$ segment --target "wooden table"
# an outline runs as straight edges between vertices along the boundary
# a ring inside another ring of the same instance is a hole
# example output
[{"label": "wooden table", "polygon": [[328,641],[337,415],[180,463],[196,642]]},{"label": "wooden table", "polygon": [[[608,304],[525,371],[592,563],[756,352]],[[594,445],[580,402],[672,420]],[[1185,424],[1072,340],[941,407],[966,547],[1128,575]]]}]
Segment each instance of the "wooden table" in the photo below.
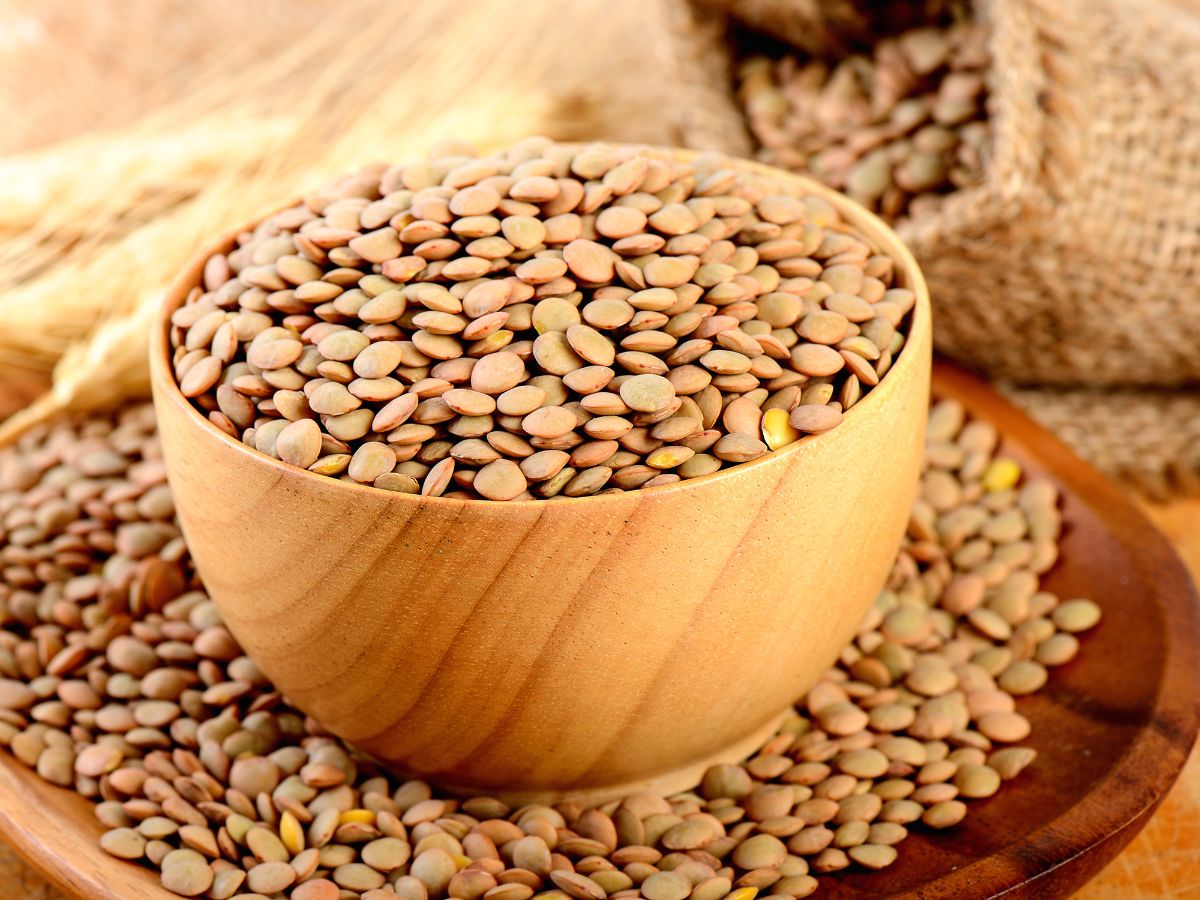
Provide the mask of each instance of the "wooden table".
[{"label": "wooden table", "polygon": [[[1200,752],[1194,751],[1178,782],[1144,830],[1078,897],[1082,900],[1187,900],[1200,897]],[[1200,583],[1200,499],[1187,499],[1164,504],[1143,504],[1144,510],[1173,543],[1196,580]]]},{"label": "wooden table", "polygon": [[[1149,824],[1124,852],[1078,895],[1078,900],[1200,900],[1200,753],[1194,752],[1181,778]],[[1200,582],[1200,499],[1185,499],[1166,504],[1144,504],[1145,511],[1174,544],[1193,575]],[[0,896],[29,900],[65,900],[62,894],[48,885],[9,848],[0,843]],[[36,394],[36,381],[22,378],[18,387],[0,384],[0,418]]]}]

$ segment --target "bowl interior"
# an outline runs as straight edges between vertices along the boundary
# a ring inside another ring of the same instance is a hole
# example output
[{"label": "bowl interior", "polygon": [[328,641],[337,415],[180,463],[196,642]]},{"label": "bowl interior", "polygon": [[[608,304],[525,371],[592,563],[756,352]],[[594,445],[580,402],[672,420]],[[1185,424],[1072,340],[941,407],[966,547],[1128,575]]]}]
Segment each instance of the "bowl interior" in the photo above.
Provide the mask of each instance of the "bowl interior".
[{"label": "bowl interior", "polygon": [[[919,266],[908,247],[882,219],[848,197],[811,178],[738,157],[735,165],[748,171],[777,180],[786,191],[796,196],[815,195],[829,202],[881,252],[896,261],[896,285],[912,290],[917,298],[911,313],[906,345],[880,383],[859,400],[846,416],[859,415],[885,403],[886,385],[913,378],[913,369],[928,368],[928,360],[918,358],[931,341],[931,308],[926,282]],[[206,434],[287,471],[303,480],[331,481],[347,492],[378,492],[376,488],[331,478],[295,468],[232,437],[213,425],[184,397],[171,371],[171,350],[168,338],[172,313],[185,303],[190,290],[200,282],[205,262],[211,256],[235,247],[238,235],[252,229],[261,217],[214,240],[190,262],[168,290],[151,335],[151,375],[153,388],[169,402],[186,408],[189,416]],[[639,489],[642,494],[700,490],[705,485],[735,477],[754,466],[772,465],[791,455],[804,454],[822,435],[810,435],[749,462],[725,468],[711,474],[667,485]],[[390,492],[397,504],[444,503],[478,507],[493,505],[495,501],[427,496]],[[599,504],[614,495],[603,494],[576,498],[557,496],[553,502]],[[677,148],[655,148],[670,152],[683,161],[700,156],[701,152]],[[506,507],[548,502],[544,500],[517,500],[504,502]]]}]

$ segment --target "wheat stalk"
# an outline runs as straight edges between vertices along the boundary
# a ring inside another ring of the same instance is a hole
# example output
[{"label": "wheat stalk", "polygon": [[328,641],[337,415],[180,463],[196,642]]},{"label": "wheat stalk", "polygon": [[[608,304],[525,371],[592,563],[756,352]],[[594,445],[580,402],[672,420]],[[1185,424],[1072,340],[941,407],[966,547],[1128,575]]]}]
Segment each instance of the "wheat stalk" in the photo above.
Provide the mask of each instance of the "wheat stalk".
[{"label": "wheat stalk", "polygon": [[[459,4],[346,0],[335,4],[301,3],[327,11],[318,28],[286,30],[285,39],[267,45],[260,35],[187,62],[194,88],[134,119],[113,116],[110,126],[0,160],[0,380],[8,367],[54,369],[54,390],[4,431],[56,412],[106,406],[146,392],[145,336],[162,291],[193,253],[216,234],[276,207],[334,175],[376,160],[413,158],[440,139],[453,136],[489,148],[535,132],[566,140],[593,137],[672,143],[677,135],[670,63],[662,44],[666,0],[524,0],[468,0]],[[218,0],[209,14],[231,13],[232,4]],[[108,28],[106,40],[135,41]],[[183,0],[157,0],[181,8]]]}]

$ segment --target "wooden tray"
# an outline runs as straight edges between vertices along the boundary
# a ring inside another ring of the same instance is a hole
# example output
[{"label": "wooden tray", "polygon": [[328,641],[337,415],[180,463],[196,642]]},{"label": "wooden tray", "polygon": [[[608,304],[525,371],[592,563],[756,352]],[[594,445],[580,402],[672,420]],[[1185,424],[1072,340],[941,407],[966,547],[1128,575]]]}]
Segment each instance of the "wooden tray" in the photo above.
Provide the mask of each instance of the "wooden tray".
[{"label": "wooden tray", "polygon": [[[1094,875],[1136,835],[1175,780],[1195,740],[1200,716],[1195,697],[1200,678],[1200,621],[1196,593],[1182,565],[1166,541],[1122,493],[978,379],[953,366],[939,362],[934,373],[934,394],[962,401],[972,416],[994,422],[1004,435],[1004,452],[1019,459],[1030,473],[1053,477],[1065,490],[1063,559],[1048,578],[1047,587],[1064,598],[1087,595],[1102,605],[1105,620],[1085,640],[1078,660],[1055,670],[1045,690],[1019,704],[1035,727],[1030,744],[1039,751],[1038,761],[992,799],[972,802],[964,825],[936,836],[918,830],[902,844],[898,862],[883,872],[822,878],[821,897],[921,898],[1047,898],[1067,896]],[[0,754],[0,835],[70,895],[91,900],[170,900],[151,871],[109,858],[95,844],[101,831],[86,800],[47,784],[5,752]]]}]

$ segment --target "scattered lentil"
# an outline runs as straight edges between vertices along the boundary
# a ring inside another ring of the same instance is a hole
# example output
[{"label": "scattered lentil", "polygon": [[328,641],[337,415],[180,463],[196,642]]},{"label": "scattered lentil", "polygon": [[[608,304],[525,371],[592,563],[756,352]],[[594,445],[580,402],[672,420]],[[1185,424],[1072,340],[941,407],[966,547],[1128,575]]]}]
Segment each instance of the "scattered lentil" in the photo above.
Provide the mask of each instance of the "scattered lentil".
[{"label": "scattered lentil", "polygon": [[[991,520],[1019,517],[1053,543],[1061,528],[1053,486],[1019,477],[998,491],[984,483],[998,438],[950,403],[932,408],[922,492],[892,574],[839,663],[802,699],[779,733],[745,764],[713,766],[696,791],[665,798],[640,793],[586,812],[573,805],[513,809],[492,798],[442,799],[421,781],[400,783],[288,706],[239,648],[197,579],[176,523],[148,405],[114,417],[40,426],[0,455],[0,691],[1,741],[40,774],[95,801],[107,853],[159,867],[164,885],[181,896],[289,895],[294,900],[378,900],[382,897],[529,900],[537,893],[597,900],[636,889],[646,898],[751,898],[756,890],[803,897],[817,889],[815,874],[890,865],[910,827],[950,828],[967,814],[965,799],[990,796],[1036,759],[1032,748],[996,745],[1025,739],[1030,727],[1012,695],[1041,687],[1046,669],[1074,658],[1080,633],[1098,623],[1098,605],[1037,592],[1037,579],[1051,564],[1030,554],[1008,558],[1000,575],[983,577],[1000,548],[964,567],[957,552]],[[51,694],[62,698],[63,716],[50,722],[37,711]],[[1001,616],[990,606],[1018,589],[1028,599]],[[982,446],[988,457],[964,474],[961,451]],[[1009,630],[977,627],[980,608],[994,612]],[[953,491],[930,491],[941,475],[951,478]],[[142,535],[120,538],[133,525]]]}]

